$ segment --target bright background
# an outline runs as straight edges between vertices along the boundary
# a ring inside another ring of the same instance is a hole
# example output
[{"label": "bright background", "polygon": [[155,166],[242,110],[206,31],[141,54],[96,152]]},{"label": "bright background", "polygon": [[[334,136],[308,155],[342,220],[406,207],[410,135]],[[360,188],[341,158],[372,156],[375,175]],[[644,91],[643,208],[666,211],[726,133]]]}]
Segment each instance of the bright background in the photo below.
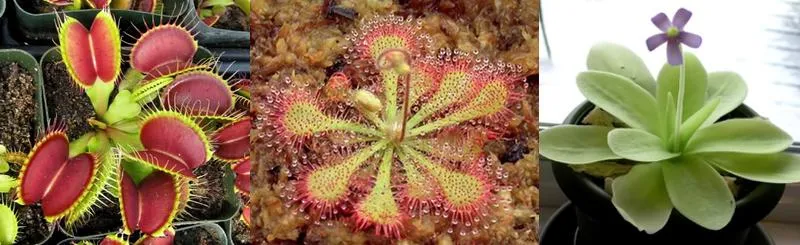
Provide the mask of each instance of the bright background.
[{"label": "bright background", "polygon": [[[542,21],[544,28],[540,29],[540,121],[544,123],[561,123],[569,112],[584,100],[574,84],[577,73],[585,70],[586,55],[593,44],[602,41],[609,41],[625,45],[639,54],[655,76],[666,61],[666,46],[649,53],[645,44],[646,38],[660,31],[649,21],[651,17],[662,11],[671,18],[676,10],[683,6],[694,13],[685,29],[704,37],[700,49],[687,48],[699,57],[708,71],[736,71],[747,81],[749,92],[745,103],[761,115],[768,118],[800,142],[800,0],[760,0],[756,1],[694,0],[542,0]],[[789,187],[778,207],[763,224],[779,245],[800,244],[800,186],[794,185]],[[543,161],[541,201],[543,210],[542,226],[547,220],[547,216],[565,200],[553,181],[548,164]],[[545,37],[550,50],[548,56]]]},{"label": "bright background", "polygon": [[767,117],[800,141],[800,82],[800,3],[780,0],[736,1],[713,0],[693,1],[594,0],[542,0],[542,7],[545,32],[551,52],[549,57],[546,52],[544,37],[540,39],[541,60],[540,79],[540,118],[541,122],[560,123],[571,110],[583,100],[575,85],[575,76],[585,69],[586,55],[593,44],[604,40],[621,44],[637,52],[645,61],[654,77],[666,61],[666,47],[662,46],[652,52],[648,52],[645,43],[646,38],[660,32],[650,21],[651,17],[662,11],[671,18],[678,7],[684,7],[695,13],[684,29],[703,36],[703,43],[699,49],[686,48],[698,56],[708,71],[730,70],[739,73],[748,84],[748,96],[745,102],[763,116]]}]

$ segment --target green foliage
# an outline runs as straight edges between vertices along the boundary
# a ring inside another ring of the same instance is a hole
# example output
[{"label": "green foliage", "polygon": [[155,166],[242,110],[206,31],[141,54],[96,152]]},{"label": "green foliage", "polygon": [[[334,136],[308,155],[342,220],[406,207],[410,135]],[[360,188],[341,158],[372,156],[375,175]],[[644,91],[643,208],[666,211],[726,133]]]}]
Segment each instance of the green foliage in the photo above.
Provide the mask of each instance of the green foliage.
[{"label": "green foliage", "polygon": [[7,245],[14,244],[17,237],[18,229],[17,218],[15,212],[11,208],[4,204],[0,204],[0,245]]},{"label": "green foliage", "polygon": [[[9,171],[10,167],[8,162],[5,158],[6,152],[7,154],[7,150],[4,145],[0,145],[0,193],[7,193],[13,188],[19,185],[19,181],[14,177],[3,174]],[[1,242],[3,240],[0,240],[0,244]]]},{"label": "green foliage", "polygon": [[[612,202],[625,219],[640,229],[652,234],[660,230],[667,222],[673,207],[693,222],[712,230],[719,230],[729,223],[735,208],[735,200],[718,169],[748,180],[772,183],[791,183],[800,181],[800,158],[783,152],[793,141],[789,135],[765,119],[758,118],[736,119],[716,122],[742,104],[746,95],[746,85],[740,76],[732,72],[707,72],[697,57],[686,53],[684,67],[665,65],[655,81],[649,78],[649,73],[639,57],[621,46],[603,43],[592,48],[587,64],[590,70],[579,74],[577,78],[578,89],[592,103],[631,128],[612,128],[608,122],[603,126],[586,126],[566,125],[554,127],[541,133],[541,155],[563,163],[584,165],[615,159],[623,159],[635,162],[630,172],[615,179],[612,185],[613,195]],[[677,97],[681,86],[685,89],[682,99]],[[685,84],[680,85],[683,76]]]}]

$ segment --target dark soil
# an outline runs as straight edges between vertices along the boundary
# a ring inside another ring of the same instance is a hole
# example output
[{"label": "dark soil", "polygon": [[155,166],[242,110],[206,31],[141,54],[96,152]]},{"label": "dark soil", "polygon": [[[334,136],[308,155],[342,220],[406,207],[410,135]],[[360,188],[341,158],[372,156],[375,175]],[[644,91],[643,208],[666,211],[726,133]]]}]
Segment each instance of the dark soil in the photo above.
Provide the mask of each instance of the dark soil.
[{"label": "dark soil", "polygon": [[0,145],[3,145],[10,150],[28,152],[36,135],[36,108],[35,97],[36,89],[33,76],[27,71],[16,63],[5,63],[0,65],[0,121],[3,122],[0,126]]},{"label": "dark soil", "polygon": [[179,245],[183,244],[190,245],[219,245],[224,244],[224,241],[219,241],[218,239],[219,235],[214,233],[217,232],[209,229],[205,227],[197,227],[192,229],[180,231],[177,232],[174,242],[175,245]]},{"label": "dark soil", "polygon": [[108,202],[107,206],[96,207],[93,211],[94,214],[83,223],[75,226],[71,231],[73,235],[80,236],[86,236],[118,231],[122,225],[122,220],[119,206],[117,202]]},{"label": "dark soil", "polygon": [[58,63],[53,62],[44,64],[43,73],[48,114],[51,120],[57,119],[65,122],[68,128],[68,134],[71,139],[75,139],[92,130],[86,120],[96,115],[89,99],[86,95],[71,79],[63,63]]},{"label": "dark soil", "polygon": [[228,6],[226,11],[214,25],[213,27],[223,29],[241,31],[250,31],[249,17],[238,7],[234,5]]},{"label": "dark soil", "polygon": [[222,213],[226,195],[224,183],[224,169],[227,165],[213,162],[209,162],[193,171],[200,178],[202,183],[192,190],[192,194],[197,197],[190,201],[189,207],[187,209],[188,214],[187,218],[191,220],[203,220],[216,219]]},{"label": "dark soil", "polygon": [[41,242],[49,235],[51,230],[53,227],[48,225],[44,218],[41,207],[32,205],[30,206],[23,206],[17,205],[16,210],[18,219],[19,231],[17,238],[16,244],[22,245],[29,244],[37,244]]},{"label": "dark soil", "polygon": [[239,215],[231,220],[233,223],[232,232],[232,238],[233,242],[237,245],[242,244],[242,245],[251,244],[251,233],[249,228],[241,220]]}]

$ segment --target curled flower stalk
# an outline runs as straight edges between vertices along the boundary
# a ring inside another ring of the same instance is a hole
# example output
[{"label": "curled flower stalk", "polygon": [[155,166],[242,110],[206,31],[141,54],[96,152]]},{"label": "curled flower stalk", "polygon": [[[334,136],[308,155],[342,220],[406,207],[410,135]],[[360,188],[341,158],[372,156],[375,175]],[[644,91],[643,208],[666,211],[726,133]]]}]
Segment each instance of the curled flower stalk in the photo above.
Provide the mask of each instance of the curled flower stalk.
[{"label": "curled flower stalk", "polygon": [[[503,170],[481,149],[488,139],[502,132],[514,106],[522,96],[523,83],[514,66],[489,62],[461,51],[443,50],[437,55],[428,54],[430,38],[419,32],[419,24],[399,17],[381,17],[365,21],[361,29],[347,38],[354,43],[350,50],[351,63],[370,65],[362,68],[375,71],[377,84],[353,89],[344,74],[338,74],[329,81],[334,82],[314,95],[299,89],[276,92],[261,100],[274,103],[258,105],[269,108],[266,115],[260,115],[255,127],[263,128],[278,153],[288,145],[294,181],[285,190],[289,207],[293,203],[310,218],[323,222],[345,217],[356,230],[371,230],[377,235],[393,238],[404,237],[410,220],[423,215],[438,215],[446,219],[451,226],[447,231],[463,235],[477,234],[491,225],[491,209],[500,204],[496,194],[502,188]],[[349,97],[342,102],[342,90],[348,91]],[[325,152],[315,152],[315,147],[323,147]]]}]

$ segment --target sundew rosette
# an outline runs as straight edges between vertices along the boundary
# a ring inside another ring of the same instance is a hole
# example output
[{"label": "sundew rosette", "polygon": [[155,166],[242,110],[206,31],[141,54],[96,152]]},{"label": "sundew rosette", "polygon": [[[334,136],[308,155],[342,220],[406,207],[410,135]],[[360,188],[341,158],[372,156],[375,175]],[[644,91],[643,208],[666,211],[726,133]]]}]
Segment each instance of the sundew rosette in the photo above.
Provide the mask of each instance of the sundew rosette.
[{"label": "sundew rosette", "polygon": [[[492,217],[494,208],[506,205],[498,196],[498,192],[505,188],[503,170],[496,160],[482,150],[485,144],[503,134],[512,111],[524,94],[524,82],[517,66],[485,61],[478,56],[455,50],[430,51],[430,38],[419,31],[419,24],[412,19],[384,16],[363,21],[361,27],[348,37],[348,63],[360,66],[376,83],[355,88],[344,73],[337,73],[326,86],[316,91],[295,87],[273,92],[256,105],[268,111],[256,117],[255,126],[276,154],[287,154],[287,166],[293,179],[283,191],[287,207],[294,207],[316,223],[328,223],[334,220],[343,220],[356,231],[366,230],[383,237],[398,238],[406,236],[411,222],[425,215],[438,215],[447,221],[446,231],[464,236],[477,235],[497,220]],[[307,148],[320,145],[330,150],[321,154],[309,152]]]}]

